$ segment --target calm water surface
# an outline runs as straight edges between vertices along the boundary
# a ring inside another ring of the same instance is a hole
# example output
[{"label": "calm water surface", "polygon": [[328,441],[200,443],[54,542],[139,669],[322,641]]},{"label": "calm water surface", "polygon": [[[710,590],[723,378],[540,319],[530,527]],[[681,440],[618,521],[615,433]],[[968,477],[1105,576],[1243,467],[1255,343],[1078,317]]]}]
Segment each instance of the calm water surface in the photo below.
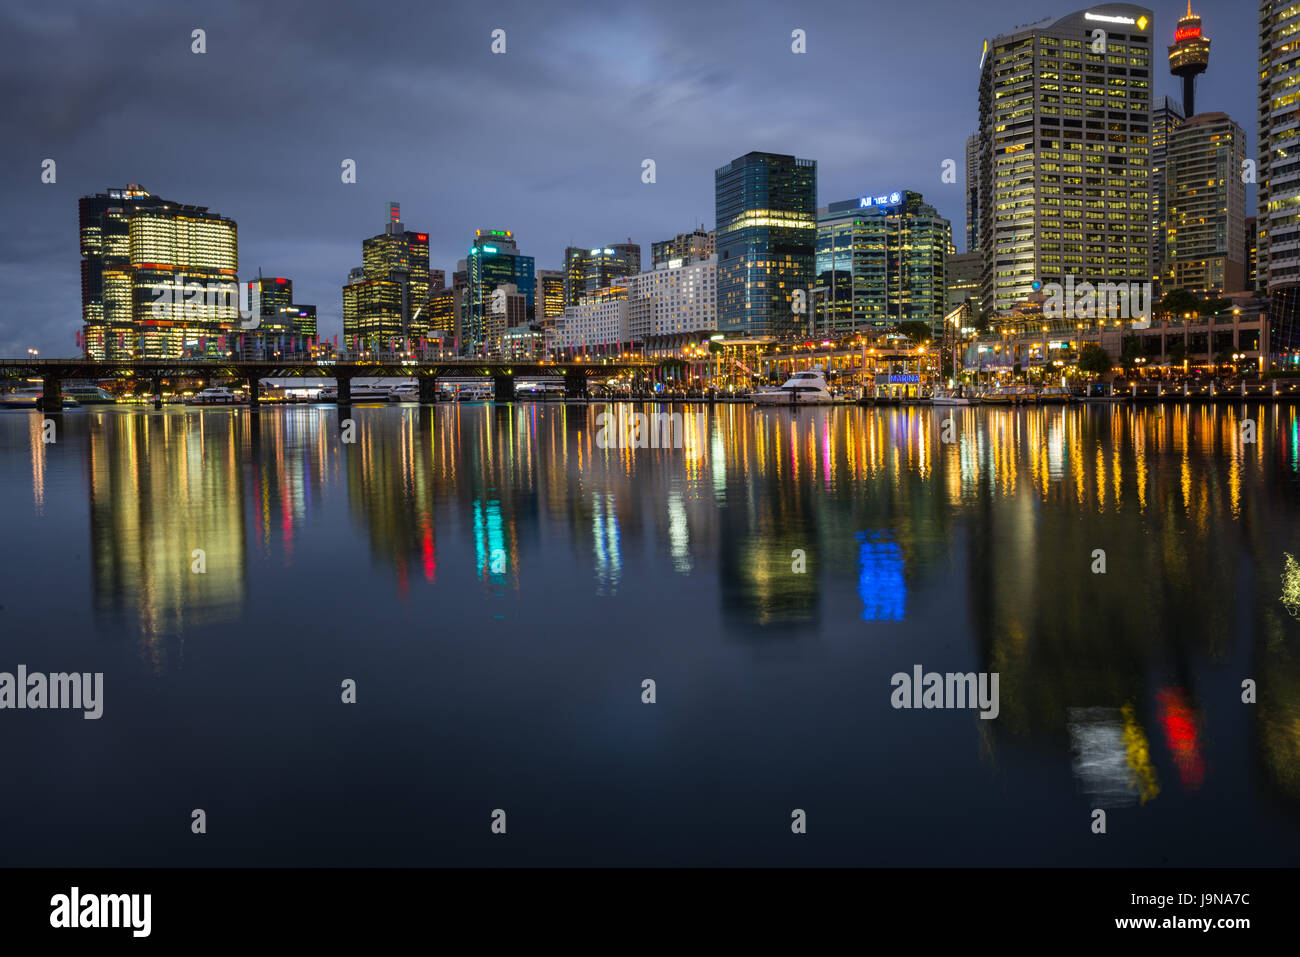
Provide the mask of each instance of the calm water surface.
[{"label": "calm water surface", "polygon": [[[705,448],[604,450],[596,443],[598,406],[354,407],[355,443],[343,444],[335,408],[67,411],[47,446],[37,413],[0,412],[0,671],[103,671],[105,716],[94,722],[67,711],[1,711],[3,865],[846,864],[1292,864],[1300,859],[1300,619],[1300,569],[1286,559],[1300,550],[1300,420],[1294,407],[1245,405],[956,410],[957,442],[941,442],[944,409],[702,410]],[[1000,674],[1000,714],[891,708],[892,674],[924,670]],[[208,834],[190,834],[191,809],[207,811]],[[808,812],[807,836],[790,834],[792,809]],[[1091,834],[1092,809],[1108,811],[1108,834]],[[507,811],[507,835],[489,833],[494,808]],[[341,682],[357,682],[357,704],[340,703]],[[644,678],[657,682],[657,703],[641,703]],[[1243,680],[1256,681],[1258,703],[1242,703]],[[1257,423],[1258,442],[1242,441],[1242,419]],[[206,553],[206,574],[191,573],[194,549]]]}]

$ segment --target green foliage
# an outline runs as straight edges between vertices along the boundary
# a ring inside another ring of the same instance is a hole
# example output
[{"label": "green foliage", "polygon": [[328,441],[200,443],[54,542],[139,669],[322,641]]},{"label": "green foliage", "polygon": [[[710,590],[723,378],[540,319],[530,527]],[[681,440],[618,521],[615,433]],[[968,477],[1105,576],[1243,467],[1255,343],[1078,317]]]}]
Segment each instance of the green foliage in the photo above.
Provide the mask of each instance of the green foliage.
[{"label": "green foliage", "polygon": [[1111,361],[1105,350],[1095,343],[1088,343],[1082,348],[1078,362],[1080,372],[1090,375],[1103,376],[1111,370]]},{"label": "green foliage", "polygon": [[1185,289],[1175,289],[1167,293],[1160,302],[1159,310],[1161,314],[1172,316],[1182,316],[1186,314],[1198,312],[1201,306],[1201,301],[1197,296]]},{"label": "green foliage", "polygon": [[928,342],[932,337],[931,327],[928,323],[917,321],[910,321],[899,324],[898,331],[917,344]]}]

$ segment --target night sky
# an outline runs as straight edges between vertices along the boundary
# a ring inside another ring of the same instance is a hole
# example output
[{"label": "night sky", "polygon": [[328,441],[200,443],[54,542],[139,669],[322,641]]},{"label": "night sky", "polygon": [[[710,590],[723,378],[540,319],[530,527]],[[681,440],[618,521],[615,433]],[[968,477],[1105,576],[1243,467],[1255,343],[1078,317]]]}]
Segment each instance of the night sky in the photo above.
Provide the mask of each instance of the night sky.
[{"label": "night sky", "polygon": [[[713,221],[713,169],[753,149],[789,153],[819,161],[819,204],[898,188],[919,190],[952,221],[959,251],[964,245],[964,145],[977,123],[978,68],[983,38],[1084,7],[1076,0],[913,0],[895,3],[620,3],[375,4],[225,2],[192,4],[144,0],[134,3],[9,4],[0,13],[2,110],[0,201],[0,356],[75,354],[80,315],[77,198],[134,182],[169,200],[206,206],[239,222],[241,279],[263,273],[293,278],[297,301],[318,304],[321,335],[341,332],[341,284],[360,261],[361,239],[383,232],[390,200],[400,202],[406,228],[430,233],[431,266],[452,272],[478,228],[509,228],[539,268],[559,268],[564,247],[638,241],[648,264],[650,243]],[[1224,110],[1246,129],[1253,156],[1256,130],[1257,6],[1242,0],[1195,0],[1213,45],[1210,71],[1197,86],[1201,110]],[[1162,56],[1186,2],[1157,0],[1155,95],[1182,95]],[[941,183],[943,159],[957,160],[958,184]],[[791,54],[791,30],[807,32],[807,54]],[[357,161],[357,184],[341,183],[340,162]],[[506,29],[507,53],[489,52],[494,28]],[[191,53],[191,30],[206,30],[207,53]],[[57,162],[57,183],[41,184],[41,162]],[[657,161],[657,183],[640,181],[644,158]]]}]

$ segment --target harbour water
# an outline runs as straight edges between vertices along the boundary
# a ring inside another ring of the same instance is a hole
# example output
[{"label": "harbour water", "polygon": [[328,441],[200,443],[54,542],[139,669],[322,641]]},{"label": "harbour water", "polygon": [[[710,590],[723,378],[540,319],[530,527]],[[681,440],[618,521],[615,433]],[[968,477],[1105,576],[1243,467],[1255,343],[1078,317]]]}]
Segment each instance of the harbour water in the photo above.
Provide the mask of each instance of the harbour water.
[{"label": "harbour water", "polygon": [[[1009,409],[693,407],[685,416],[704,448],[600,448],[597,405],[528,404],[353,407],[346,433],[333,406],[148,411],[90,407],[57,416],[51,444],[37,412],[0,412],[0,671],[103,673],[102,718],[41,709],[0,710],[4,863],[11,865],[1031,865],[1287,865],[1300,853],[1300,565],[1300,415],[1295,405],[1245,403]],[[999,712],[893,707],[891,676],[923,671],[998,674]],[[806,812],[807,834],[791,833],[793,810]],[[192,810],[206,812],[206,834],[192,833]],[[506,834],[490,830],[495,809],[506,812]],[[356,703],[341,701],[344,681],[355,681]]]}]

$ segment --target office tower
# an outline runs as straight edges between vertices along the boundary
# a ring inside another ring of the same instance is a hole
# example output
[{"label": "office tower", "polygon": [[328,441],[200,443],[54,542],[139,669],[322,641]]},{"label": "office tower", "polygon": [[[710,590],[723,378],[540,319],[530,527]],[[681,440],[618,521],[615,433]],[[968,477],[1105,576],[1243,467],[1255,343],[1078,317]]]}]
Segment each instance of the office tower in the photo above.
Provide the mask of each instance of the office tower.
[{"label": "office tower", "polygon": [[[1300,59],[1296,55],[1296,31],[1300,13],[1293,0],[1260,0],[1260,72],[1258,102],[1259,109],[1257,139],[1258,167],[1258,270],[1260,286],[1271,294],[1280,288],[1300,284],[1300,99],[1293,94],[1300,82]],[[1288,304],[1297,297],[1288,296]]]},{"label": "office tower", "polygon": [[719,331],[731,335],[791,338],[807,325],[808,314],[794,315],[795,289],[808,290],[813,284],[815,266],[817,175],[816,161],[780,154],[751,152],[714,171],[717,234]]},{"label": "office tower", "polygon": [[536,322],[544,329],[550,328],[555,321],[563,316],[566,303],[565,298],[565,272],[561,270],[538,270],[536,277]]},{"label": "office tower", "polygon": [[137,184],[79,198],[79,212],[84,348],[87,357],[95,359],[175,358],[197,354],[217,354],[220,337],[239,323],[237,223],[199,206],[180,204],[153,195]]},{"label": "office tower", "polygon": [[317,309],[315,304],[293,304],[290,309],[296,313],[294,321],[294,332],[297,336],[314,341],[318,335],[317,316]]},{"label": "office tower", "polygon": [[716,250],[716,231],[706,231],[702,225],[691,233],[677,234],[673,239],[652,243],[652,270],[667,265],[672,261],[679,260],[683,263],[715,256]]},{"label": "office tower", "polygon": [[[991,41],[983,63],[980,89],[981,251],[984,256],[983,312],[992,320],[1007,314],[1036,291],[1035,283],[1137,283],[1150,281],[1151,11],[1129,3],[1102,4],[1053,21],[1018,28]],[[1095,34],[1104,29],[1104,53]]]},{"label": "office tower", "polygon": [[887,194],[869,195],[830,204],[817,212],[816,293],[811,297],[808,321],[804,328],[809,334],[834,336],[863,331],[878,332],[917,320],[937,329],[947,311],[946,263],[951,242],[951,225],[918,192],[896,191]]},{"label": "office tower", "polygon": [[401,221],[399,203],[390,203],[389,220],[383,233],[362,241],[362,264],[360,276],[354,268],[343,290],[344,334],[349,343],[360,348],[378,348],[399,340],[422,338],[427,330],[421,309],[428,300],[430,284],[428,234],[405,230]]},{"label": "office tower", "polygon": [[1247,289],[1259,293],[1259,276],[1257,268],[1257,216],[1246,217],[1245,224],[1245,235],[1244,239],[1247,259],[1246,280]]},{"label": "office tower", "polygon": [[1190,118],[1169,136],[1166,172],[1166,242],[1163,289],[1185,289],[1206,297],[1246,290],[1245,215],[1245,188],[1240,174],[1245,157],[1245,135],[1243,130],[1224,113],[1203,113]]},{"label": "office tower", "polygon": [[426,336],[429,340],[438,340],[447,349],[457,350],[462,334],[461,325],[466,296],[465,287],[445,287],[433,290],[427,307],[428,321]]},{"label": "office tower", "polygon": [[1152,278],[1159,288],[1163,282],[1163,267],[1167,234],[1164,207],[1164,196],[1166,180],[1165,172],[1168,138],[1171,133],[1181,125],[1185,118],[1181,104],[1168,97],[1161,97],[1155,104],[1152,111],[1151,160],[1151,243]]},{"label": "office tower", "polygon": [[702,335],[717,332],[716,255],[702,259],[685,260],[675,256],[651,271],[628,277],[622,285],[626,288],[629,305],[628,340],[669,355],[688,343],[698,343]]},{"label": "office tower", "polygon": [[965,252],[969,254],[979,252],[979,222],[980,194],[979,190],[980,176],[979,164],[980,160],[979,133],[969,136],[966,143],[965,190]]},{"label": "office tower", "polygon": [[292,305],[293,297],[292,280],[282,277],[260,277],[247,283],[248,292],[247,297],[249,314],[259,318],[258,330],[266,332],[291,332],[296,314],[292,316],[288,314]]},{"label": "office tower", "polygon": [[1189,0],[1186,16],[1179,20],[1175,32],[1175,42],[1168,47],[1170,72],[1183,80],[1183,102],[1186,107],[1186,117],[1190,118],[1196,115],[1195,100],[1195,77],[1207,71],[1209,59],[1211,42],[1209,38],[1203,35],[1201,17],[1193,14]]},{"label": "office tower", "polygon": [[981,256],[978,251],[949,257],[946,269],[946,297],[945,308],[947,313],[968,302],[971,306],[973,320],[978,318],[982,267]]},{"label": "office tower", "polygon": [[[522,295],[525,308],[524,321],[531,323],[535,315],[535,270],[533,257],[521,255],[510,230],[477,230],[467,258],[467,289],[461,349],[472,354],[490,354],[499,349],[504,327],[500,324],[509,306],[505,296]],[[514,291],[507,290],[499,297],[494,297],[497,287],[513,285]]]},{"label": "office tower", "polygon": [[565,251],[564,278],[565,305],[573,305],[585,297],[610,286],[627,276],[640,273],[640,244],[632,244],[629,239],[629,243],[592,248],[567,247]]},{"label": "office tower", "polygon": [[429,269],[429,287],[430,291],[446,287],[446,274],[444,269]]}]

